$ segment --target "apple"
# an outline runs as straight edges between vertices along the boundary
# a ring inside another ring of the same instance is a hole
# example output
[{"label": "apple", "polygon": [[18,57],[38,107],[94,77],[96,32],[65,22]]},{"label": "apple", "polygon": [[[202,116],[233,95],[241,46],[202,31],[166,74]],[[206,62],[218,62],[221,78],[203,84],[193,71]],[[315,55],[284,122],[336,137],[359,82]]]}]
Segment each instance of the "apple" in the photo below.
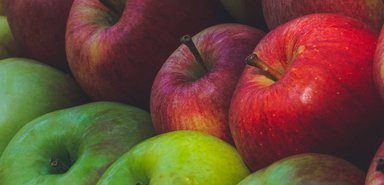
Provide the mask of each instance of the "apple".
[{"label": "apple", "polygon": [[17,0],[0,0],[4,2],[4,9],[10,25],[10,28],[14,36],[15,41],[21,48],[23,52],[22,57],[31,58],[43,63],[53,66],[67,72],[69,70],[66,58],[65,45],[65,35],[67,19],[73,0],[35,0],[31,1]]},{"label": "apple", "polygon": [[306,185],[310,184],[317,185],[333,184],[346,185],[360,185],[364,183],[365,173],[360,169],[351,163],[343,159],[329,155],[314,153],[304,153],[287,157],[275,162],[267,167],[259,170],[246,177],[238,185],[279,185],[283,184],[288,185]]},{"label": "apple", "polygon": [[231,145],[213,136],[201,132],[193,131],[181,130],[158,135],[145,140],[136,145],[110,166],[100,179],[97,185],[119,185],[123,184],[142,185],[146,184],[161,185],[212,185],[216,184],[225,185],[233,185],[238,183],[250,173],[247,167],[246,167],[236,149]]},{"label": "apple", "polygon": [[366,25],[354,19],[345,16],[334,14],[311,14],[290,21],[269,32],[258,44],[253,52],[247,59],[248,64],[239,80],[232,99],[229,112],[229,123],[231,132],[238,150],[253,171],[265,167],[273,162],[290,155],[306,152],[330,154],[347,159],[363,169],[369,164],[370,157],[375,151],[382,139],[383,121],[382,111],[384,107],[373,81],[373,59],[378,35]]},{"label": "apple", "polygon": [[116,160],[138,142],[154,135],[149,113],[141,109],[132,106],[111,102],[93,102],[90,103],[56,111],[45,114],[33,120],[27,124],[16,134],[4,152],[0,159],[0,184],[5,185],[50,185],[54,184],[77,185],[91,185],[95,184],[106,169]]},{"label": "apple", "polygon": [[225,20],[225,11],[218,0],[168,0],[164,1],[152,0],[128,0],[125,5],[111,0],[75,0],[69,14],[66,36],[66,45],[69,65],[75,77],[87,94],[95,100],[112,100],[138,106],[147,110],[149,106],[151,87],[157,72],[168,57],[179,46],[179,38],[186,34],[195,34],[208,26],[216,24]]},{"label": "apple", "polygon": [[12,33],[11,33],[7,19],[5,16],[0,16],[0,59],[8,58],[12,57],[16,57],[20,55],[20,49],[16,43],[15,42]]},{"label": "apple", "polygon": [[365,185],[380,185],[384,184],[384,141],[379,147],[377,151],[372,160],[368,170],[365,182]]},{"label": "apple", "polygon": [[[157,133],[162,133],[177,130],[193,130],[205,132],[218,137],[228,142],[233,143],[230,133],[227,119],[230,102],[234,90],[241,73],[245,66],[244,59],[254,48],[258,42],[265,34],[258,29],[244,25],[232,23],[227,24],[221,24],[209,27],[200,32],[193,37],[188,36],[182,37],[185,44],[179,47],[166,61],[156,75],[152,88],[150,102],[150,109],[153,123]],[[193,48],[196,48],[197,53],[193,54]]]},{"label": "apple", "polygon": [[374,58],[373,70],[374,82],[383,101],[384,99],[384,25],[383,28],[382,28],[379,36],[375,53]]},{"label": "apple", "polygon": [[33,119],[43,114],[56,110],[85,103],[87,100],[82,91],[72,77],[54,68],[30,59],[18,58],[10,58],[1,60],[0,61],[0,147],[0,156],[8,143],[20,128]]},{"label": "apple", "polygon": [[267,27],[263,16],[261,0],[220,0],[222,4],[225,8],[230,14],[233,17],[240,23],[250,25],[267,31]]},{"label": "apple", "polygon": [[282,24],[288,21],[306,14],[317,13],[336,13],[352,17],[361,21],[369,25],[377,31],[379,31],[384,22],[384,2],[381,0],[345,0],[341,1],[327,0],[313,0],[309,1],[305,0],[262,0],[263,12],[266,22],[269,28],[273,29]]}]

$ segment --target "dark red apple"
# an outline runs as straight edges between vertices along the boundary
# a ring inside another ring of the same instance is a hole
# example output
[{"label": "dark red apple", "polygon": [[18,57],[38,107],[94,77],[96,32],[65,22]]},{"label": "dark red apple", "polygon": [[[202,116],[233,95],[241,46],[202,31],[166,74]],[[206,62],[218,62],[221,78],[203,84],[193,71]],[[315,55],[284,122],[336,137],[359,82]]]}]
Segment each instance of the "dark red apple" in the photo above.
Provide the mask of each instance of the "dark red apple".
[{"label": "dark red apple", "polygon": [[298,17],[304,15],[314,13],[336,13],[352,17],[364,22],[369,25],[377,31],[379,31],[384,22],[384,1],[380,0],[343,0],[339,1],[333,0],[262,0],[263,11],[265,19],[269,28],[272,29],[290,20]]},{"label": "dark red apple", "polygon": [[[152,86],[151,99],[151,114],[153,123],[157,132],[162,133],[177,130],[193,130],[205,132],[220,138],[228,142],[233,143],[230,133],[228,123],[228,111],[232,95],[241,73],[245,66],[244,59],[252,51],[264,34],[263,32],[258,29],[249,26],[238,24],[220,24],[205,29],[193,37],[192,46],[191,50],[185,45],[180,46],[167,60],[158,73]],[[196,56],[192,54],[193,46],[197,48]],[[202,64],[198,63],[200,56]]]},{"label": "dark red apple", "polygon": [[68,66],[66,58],[65,45],[65,35],[67,19],[73,0],[33,0],[29,1],[19,0],[4,0],[5,4],[4,6],[6,15],[16,43],[19,45],[23,53],[21,55],[24,57],[31,58],[50,65],[65,71],[68,71]]},{"label": "dark red apple", "polygon": [[333,14],[311,14],[290,21],[269,32],[259,43],[252,54],[248,58],[249,65],[245,68],[234,93],[229,113],[229,124],[236,145],[248,165],[254,170],[264,167],[281,158],[298,153],[309,152],[330,154],[344,158],[353,162],[361,167],[365,167],[381,141],[384,120],[382,114],[384,107],[374,85],[372,72],[373,60],[378,35],[366,25],[354,19],[345,16]]},{"label": "dark red apple", "polygon": [[225,11],[218,0],[162,0],[129,0],[124,3],[106,0],[75,0],[71,9],[68,22],[66,36],[66,45],[69,64],[74,76],[86,92],[95,100],[112,100],[134,105],[148,109],[151,87],[156,74],[169,55],[179,46],[179,38],[186,34],[195,34],[208,26],[226,21]]}]

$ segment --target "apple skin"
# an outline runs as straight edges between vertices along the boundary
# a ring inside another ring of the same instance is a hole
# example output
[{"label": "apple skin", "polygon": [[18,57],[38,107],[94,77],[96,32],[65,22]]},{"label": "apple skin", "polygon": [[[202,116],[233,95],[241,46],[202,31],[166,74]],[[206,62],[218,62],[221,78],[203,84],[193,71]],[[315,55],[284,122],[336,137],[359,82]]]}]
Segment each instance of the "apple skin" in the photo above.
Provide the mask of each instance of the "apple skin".
[{"label": "apple skin", "polygon": [[[149,102],[152,83],[159,69],[173,51],[180,45],[179,38],[186,34],[193,35],[207,27],[224,21],[226,12],[218,0],[187,0],[183,1],[175,0],[160,1],[156,0],[128,0],[120,16],[117,12],[115,17],[111,16],[114,12],[97,0],[75,0],[69,16],[66,37],[66,45],[69,64],[74,76],[89,96],[96,100],[112,100],[138,106],[149,110]],[[117,3],[113,6],[117,8],[124,6]]]},{"label": "apple skin", "polygon": [[3,0],[5,12],[9,22],[11,31],[17,44],[19,45],[22,50],[22,57],[34,59],[40,62],[45,63],[66,72],[69,72],[68,64],[66,59],[65,44],[65,34],[67,19],[73,0],[35,0],[31,1],[17,0]]},{"label": "apple skin", "polygon": [[201,132],[194,131],[180,130],[158,135],[143,141],[139,143],[113,163],[100,179],[97,185],[141,184],[162,185],[203,185],[207,184],[212,185],[232,185],[238,183],[250,173],[247,167],[246,167],[236,149],[231,145],[215,137]]},{"label": "apple skin", "polygon": [[307,185],[311,184],[316,185],[334,184],[347,185],[360,185],[364,183],[365,173],[360,169],[351,163],[343,159],[329,155],[327,155],[316,153],[304,153],[287,157],[275,162],[269,166],[253,173],[241,181],[238,185]]},{"label": "apple skin", "polygon": [[221,3],[230,14],[233,17],[240,23],[250,25],[260,29],[267,30],[267,27],[263,16],[261,0],[221,0]]},{"label": "apple skin", "polygon": [[208,133],[220,138],[228,142],[233,143],[228,124],[228,111],[232,95],[238,80],[245,66],[244,60],[250,52],[252,52],[257,43],[265,34],[260,30],[249,26],[232,23],[215,25],[205,29],[197,34],[192,38],[203,59],[209,71],[207,71],[199,64],[187,46],[183,45],[178,48],[166,61],[157,74],[152,87],[150,103],[150,107],[153,124],[157,133],[163,133],[176,130],[194,130]]},{"label": "apple skin", "polygon": [[310,0],[312,1],[304,0],[262,0],[263,11],[266,23],[271,30],[282,24],[300,16],[313,13],[336,13],[352,17],[361,21],[369,25],[377,31],[379,31],[384,22],[384,2],[381,0],[345,0],[341,1],[327,0]]},{"label": "apple skin", "polygon": [[372,160],[366,176],[365,185],[380,185],[384,184],[384,141],[378,148],[378,149]]},{"label": "apple skin", "polygon": [[54,68],[42,63],[36,62],[35,60],[20,58],[10,58],[6,59],[0,60],[0,110],[0,156],[8,143],[20,128],[33,119],[43,114],[56,110],[81,104],[87,102],[88,100],[73,78]]},{"label": "apple skin", "polygon": [[12,57],[16,57],[20,56],[20,52],[21,50],[14,40],[12,33],[11,33],[9,25],[6,17],[4,16],[0,16],[0,59],[8,58]]},{"label": "apple skin", "polygon": [[377,43],[376,51],[375,52],[373,68],[374,81],[377,88],[383,101],[384,101],[384,26],[381,30]]},{"label": "apple skin", "polygon": [[4,152],[0,159],[0,183],[3,185],[43,185],[62,184],[91,185],[95,184],[106,169],[116,160],[138,142],[154,135],[154,131],[151,122],[149,113],[136,107],[112,102],[93,102],[91,103],[77,106],[48,113],[35,119],[22,128],[12,140]]},{"label": "apple skin", "polygon": [[382,112],[384,108],[374,84],[372,71],[373,60],[377,39],[377,34],[364,24],[351,18],[334,14],[312,14],[292,20],[269,32],[259,43],[253,52],[271,68],[284,74],[277,82],[264,72],[253,66],[247,65],[240,78],[233,96],[229,112],[229,123],[232,136],[241,155],[252,170],[256,170],[264,167],[281,158],[298,153],[309,152],[330,154],[347,159],[363,169],[367,168],[370,159],[381,142],[383,117]]}]

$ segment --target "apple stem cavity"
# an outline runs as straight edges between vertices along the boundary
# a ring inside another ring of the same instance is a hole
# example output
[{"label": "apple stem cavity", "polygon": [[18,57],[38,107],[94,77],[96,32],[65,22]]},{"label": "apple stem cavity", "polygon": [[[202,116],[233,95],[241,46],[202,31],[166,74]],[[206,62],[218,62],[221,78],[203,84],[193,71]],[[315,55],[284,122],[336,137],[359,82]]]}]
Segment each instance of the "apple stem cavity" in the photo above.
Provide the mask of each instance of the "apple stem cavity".
[{"label": "apple stem cavity", "polygon": [[114,19],[109,21],[112,23],[112,24],[116,22],[117,22],[117,21],[122,14],[123,10],[122,8],[118,8],[121,6],[118,6],[112,2],[110,1],[112,0],[99,0],[100,2],[101,3],[111,11],[111,14],[113,18],[111,19]]},{"label": "apple stem cavity", "polygon": [[202,66],[206,73],[207,71],[208,73],[208,69],[206,65],[205,65],[201,55],[193,41],[191,36],[189,35],[185,35],[181,37],[180,41],[181,43],[186,45],[194,56],[197,62]]},{"label": "apple stem cavity", "polygon": [[280,71],[275,70],[272,68],[267,64],[260,59],[257,55],[253,53],[254,54],[249,55],[246,59],[246,63],[249,65],[253,66],[261,70],[267,74],[272,80],[277,81],[282,78],[282,73],[278,72]]},{"label": "apple stem cavity", "polygon": [[376,171],[378,171],[384,173],[384,159],[379,159],[378,161],[377,159]]}]

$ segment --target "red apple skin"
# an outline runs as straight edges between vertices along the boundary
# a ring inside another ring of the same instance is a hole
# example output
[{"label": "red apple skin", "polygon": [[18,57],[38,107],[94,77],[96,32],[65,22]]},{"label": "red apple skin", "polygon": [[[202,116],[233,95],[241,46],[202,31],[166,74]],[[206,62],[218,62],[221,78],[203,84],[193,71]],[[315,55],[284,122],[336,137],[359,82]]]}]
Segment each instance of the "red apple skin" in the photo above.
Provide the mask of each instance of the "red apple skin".
[{"label": "red apple skin", "polygon": [[384,100],[384,26],[381,30],[378,40],[374,58],[374,64],[373,69],[374,77],[374,81],[379,92],[381,96],[382,100]]},{"label": "red apple skin", "polygon": [[377,40],[377,34],[364,24],[353,19],[335,14],[313,14],[298,18],[280,26],[266,35],[256,47],[253,53],[273,69],[280,71],[284,74],[279,81],[273,81],[258,69],[252,66],[246,66],[234,93],[229,113],[229,122],[232,135],[239,151],[251,169],[256,170],[266,166],[277,160],[290,155],[306,152],[313,152],[329,154],[341,157],[351,161],[363,169],[368,167],[370,158],[374,153],[377,147],[381,142],[383,117],[381,115],[384,108],[373,82],[372,70],[374,53]]},{"label": "red apple skin", "polygon": [[15,41],[20,47],[22,51],[21,56],[34,59],[65,71],[69,71],[68,64],[66,59],[65,44],[65,34],[67,19],[73,0],[35,0],[31,1],[17,0],[5,0],[5,12]]},{"label": "red apple skin", "polygon": [[180,46],[167,60],[159,71],[156,77],[152,87],[150,107],[152,119],[155,129],[159,133],[163,133],[178,130],[192,130],[201,131],[215,136],[223,140],[233,144],[228,125],[228,113],[230,102],[232,95],[245,64],[244,60],[257,44],[260,39],[264,36],[264,32],[258,29],[244,25],[231,23],[216,25],[203,30],[192,38],[201,55],[208,69],[205,73],[204,69],[196,60],[194,56],[185,45]]},{"label": "red apple skin", "polygon": [[340,1],[330,0],[262,0],[263,12],[266,22],[269,28],[273,29],[282,24],[290,20],[298,17],[304,15],[314,13],[336,13],[352,17],[357,19],[369,25],[377,31],[379,31],[384,22],[384,2],[381,0],[344,0]]},{"label": "red apple skin", "polygon": [[193,35],[207,27],[225,21],[225,11],[218,0],[167,0],[163,1],[153,0],[131,0],[127,1],[123,12],[119,20],[114,24],[111,20],[111,11],[97,0],[75,0],[70,12],[66,36],[66,42],[68,61],[74,76],[86,92],[95,100],[105,100],[116,101],[138,106],[145,109],[149,109],[150,90],[157,72],[168,57],[179,45],[179,39],[182,35],[189,34]]},{"label": "red apple skin", "polygon": [[384,160],[384,141],[379,147],[371,162],[370,166],[368,170],[365,182],[365,185],[384,185],[384,170],[383,172],[384,166],[384,161],[380,161],[383,160]]}]

